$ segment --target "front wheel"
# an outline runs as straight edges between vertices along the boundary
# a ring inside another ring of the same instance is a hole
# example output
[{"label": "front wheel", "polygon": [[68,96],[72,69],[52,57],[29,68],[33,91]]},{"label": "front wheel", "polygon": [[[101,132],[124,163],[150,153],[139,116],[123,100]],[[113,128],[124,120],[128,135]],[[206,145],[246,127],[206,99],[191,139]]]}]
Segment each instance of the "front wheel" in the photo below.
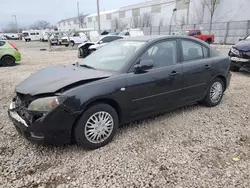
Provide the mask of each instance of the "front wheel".
[{"label": "front wheel", "polygon": [[224,91],[225,86],[224,85],[223,81],[219,78],[215,78],[209,88],[205,97],[202,102],[205,105],[211,107],[217,106],[221,101],[223,97]]},{"label": "front wheel", "polygon": [[112,139],[118,127],[119,122],[117,113],[114,108],[107,104],[101,103],[92,106],[85,111],[82,116],[77,123],[77,124],[74,131],[75,137],[77,144],[83,146],[84,148],[91,149],[96,149],[101,147],[109,143]]},{"label": "front wheel", "polygon": [[70,46],[72,46],[72,48],[75,44],[75,42],[74,41],[70,41]]}]

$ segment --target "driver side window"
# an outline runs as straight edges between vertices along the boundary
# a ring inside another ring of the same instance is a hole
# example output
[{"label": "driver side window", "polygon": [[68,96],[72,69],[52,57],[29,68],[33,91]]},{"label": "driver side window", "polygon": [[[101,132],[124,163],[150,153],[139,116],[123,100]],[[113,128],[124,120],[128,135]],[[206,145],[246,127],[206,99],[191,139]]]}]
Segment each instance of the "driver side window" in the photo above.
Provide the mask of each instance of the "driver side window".
[{"label": "driver side window", "polygon": [[153,67],[156,68],[168,66],[170,66],[176,63],[177,61],[177,50],[176,46],[177,46],[176,40],[167,40],[169,41],[159,42],[153,45],[147,50],[143,54],[140,59],[141,60],[152,60],[153,62]]}]

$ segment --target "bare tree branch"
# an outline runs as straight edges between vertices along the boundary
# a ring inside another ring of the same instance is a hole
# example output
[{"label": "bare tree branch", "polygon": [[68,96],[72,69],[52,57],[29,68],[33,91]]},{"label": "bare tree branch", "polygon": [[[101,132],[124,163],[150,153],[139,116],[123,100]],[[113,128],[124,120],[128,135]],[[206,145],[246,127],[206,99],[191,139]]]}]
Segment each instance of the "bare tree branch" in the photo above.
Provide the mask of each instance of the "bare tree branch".
[{"label": "bare tree branch", "polygon": [[115,18],[111,21],[112,27],[114,29],[118,29],[122,30],[127,27],[127,23],[126,23],[121,20],[120,21],[117,17]]},{"label": "bare tree branch", "polygon": [[[209,31],[209,33],[211,33],[213,20],[214,14],[218,6],[220,0],[202,0],[207,8],[209,9],[210,15]],[[210,1],[209,3],[207,2]]]},{"label": "bare tree branch", "polygon": [[142,18],[141,27],[151,27],[152,24],[151,23],[152,18],[150,13],[143,13]]}]

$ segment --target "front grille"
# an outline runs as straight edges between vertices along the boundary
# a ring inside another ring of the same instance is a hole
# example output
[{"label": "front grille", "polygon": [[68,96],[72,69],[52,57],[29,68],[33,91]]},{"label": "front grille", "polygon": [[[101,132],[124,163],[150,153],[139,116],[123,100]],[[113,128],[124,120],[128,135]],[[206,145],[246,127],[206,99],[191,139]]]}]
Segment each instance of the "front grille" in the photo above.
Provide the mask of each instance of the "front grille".
[{"label": "front grille", "polygon": [[62,39],[62,42],[68,42],[68,40],[66,39]]}]

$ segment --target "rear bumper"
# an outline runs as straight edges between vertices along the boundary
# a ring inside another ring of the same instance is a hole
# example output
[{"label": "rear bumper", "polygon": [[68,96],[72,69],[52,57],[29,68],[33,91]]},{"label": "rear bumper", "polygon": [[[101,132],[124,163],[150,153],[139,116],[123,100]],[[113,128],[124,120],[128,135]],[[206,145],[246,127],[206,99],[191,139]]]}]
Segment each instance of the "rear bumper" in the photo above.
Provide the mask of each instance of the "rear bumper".
[{"label": "rear bumper", "polygon": [[15,61],[21,61],[21,53],[19,51],[15,51],[14,54]]},{"label": "rear bumper", "polygon": [[250,72],[250,59],[246,59],[240,58],[230,57],[231,63],[233,66],[236,66],[241,68],[249,72]]}]

